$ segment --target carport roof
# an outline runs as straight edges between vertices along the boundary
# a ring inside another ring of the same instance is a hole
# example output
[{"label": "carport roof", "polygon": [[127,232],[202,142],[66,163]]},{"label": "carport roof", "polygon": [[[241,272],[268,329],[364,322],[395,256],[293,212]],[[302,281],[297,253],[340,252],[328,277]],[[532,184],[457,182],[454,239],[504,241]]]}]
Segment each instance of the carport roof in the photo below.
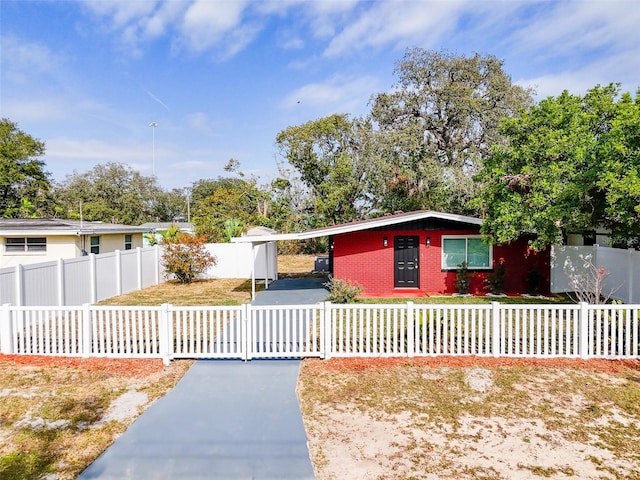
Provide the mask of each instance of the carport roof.
[{"label": "carport roof", "polygon": [[431,218],[476,226],[482,225],[482,220],[477,218],[466,216],[425,210],[410,212],[393,214],[371,219],[356,221],[315,229],[309,230],[305,232],[267,235],[249,235],[232,238],[232,242],[243,243],[262,243],[283,240],[301,240],[326,236],[330,236],[383,227]]}]

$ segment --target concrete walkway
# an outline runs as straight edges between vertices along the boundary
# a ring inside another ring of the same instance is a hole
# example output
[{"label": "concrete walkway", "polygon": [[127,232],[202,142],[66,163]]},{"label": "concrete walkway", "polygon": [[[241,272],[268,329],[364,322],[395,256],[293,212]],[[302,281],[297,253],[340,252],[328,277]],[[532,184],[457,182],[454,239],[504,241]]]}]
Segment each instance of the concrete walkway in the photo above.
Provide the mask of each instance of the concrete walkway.
[{"label": "concrete walkway", "polygon": [[[106,480],[142,479],[147,480],[237,480],[241,479],[288,480],[312,480],[314,476],[296,391],[300,360],[209,361],[201,359],[192,366],[174,389],[147,409],[116,442],[79,476],[79,480],[101,479]],[[280,279],[257,296],[254,304],[266,305],[315,303],[324,300],[327,292],[322,285],[324,279]]]}]

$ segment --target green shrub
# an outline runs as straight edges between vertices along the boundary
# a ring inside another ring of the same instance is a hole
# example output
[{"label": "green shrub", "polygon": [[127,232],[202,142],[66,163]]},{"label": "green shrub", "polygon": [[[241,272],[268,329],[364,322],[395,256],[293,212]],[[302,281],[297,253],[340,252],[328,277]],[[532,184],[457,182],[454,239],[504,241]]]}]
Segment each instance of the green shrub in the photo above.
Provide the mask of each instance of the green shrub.
[{"label": "green shrub", "polygon": [[352,303],[355,299],[363,290],[362,286],[357,283],[350,280],[335,279],[334,277],[329,277],[329,281],[323,284],[329,289],[329,294],[328,301],[335,303]]},{"label": "green shrub", "polygon": [[489,274],[485,280],[485,286],[488,291],[493,294],[499,294],[503,293],[503,287],[505,279],[506,271],[506,266],[504,258],[500,258],[494,265],[494,270]]},{"label": "green shrub", "polygon": [[526,278],[527,282],[528,293],[532,295],[536,295],[539,293],[541,280],[541,274],[539,270],[535,264],[529,271]]},{"label": "green shrub", "polygon": [[470,285],[471,277],[468,271],[467,262],[462,262],[458,266],[456,274],[456,288],[458,293],[463,294],[468,294]]}]

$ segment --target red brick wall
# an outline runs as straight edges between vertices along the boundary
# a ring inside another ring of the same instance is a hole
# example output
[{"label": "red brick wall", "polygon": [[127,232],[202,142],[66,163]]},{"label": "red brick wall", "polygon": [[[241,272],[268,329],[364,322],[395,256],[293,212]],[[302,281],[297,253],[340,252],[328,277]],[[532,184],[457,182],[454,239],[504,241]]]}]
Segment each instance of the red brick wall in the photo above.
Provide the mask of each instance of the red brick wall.
[{"label": "red brick wall", "polygon": [[[456,292],[455,285],[456,271],[442,271],[441,247],[443,235],[477,235],[477,230],[461,231],[440,230],[436,231],[379,231],[372,230],[334,236],[333,261],[333,274],[335,278],[353,280],[364,287],[363,296],[375,297],[388,296],[419,296],[431,294],[451,294]],[[548,251],[537,254],[528,250],[526,238],[503,246],[494,246],[493,257],[494,263],[504,258],[506,269],[506,276],[504,286],[505,293],[512,294],[527,293],[527,283],[526,278],[533,265],[537,265],[542,277],[541,282],[541,293],[549,293],[549,255]],[[420,286],[418,290],[406,289],[398,290],[394,289],[394,239],[396,235],[419,236],[420,242]],[[487,271],[471,271],[473,277],[471,281],[471,292],[477,295],[487,293],[483,283],[487,276]],[[383,247],[383,240],[386,236],[388,247]],[[426,247],[426,237],[430,237],[430,246]]]}]

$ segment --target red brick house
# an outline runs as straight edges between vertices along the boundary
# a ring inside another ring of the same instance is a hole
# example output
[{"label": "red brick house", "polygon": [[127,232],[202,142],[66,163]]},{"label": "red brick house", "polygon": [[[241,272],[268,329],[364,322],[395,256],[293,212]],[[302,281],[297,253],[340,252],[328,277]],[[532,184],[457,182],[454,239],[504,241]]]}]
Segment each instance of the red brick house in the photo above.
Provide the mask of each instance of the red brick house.
[{"label": "red brick house", "polygon": [[296,234],[273,235],[268,240],[292,240],[327,236],[329,240],[329,270],[335,278],[352,280],[363,287],[363,297],[405,297],[456,293],[456,275],[459,263],[467,262],[471,277],[470,292],[477,295],[487,293],[484,280],[493,272],[497,262],[504,262],[505,268],[504,292],[511,295],[525,293],[529,290],[527,279],[531,271],[535,269],[540,273],[540,293],[549,293],[549,251],[538,253],[529,250],[526,238],[506,245],[489,245],[482,240],[480,233],[482,219],[430,211],[415,211],[327,227]]}]

